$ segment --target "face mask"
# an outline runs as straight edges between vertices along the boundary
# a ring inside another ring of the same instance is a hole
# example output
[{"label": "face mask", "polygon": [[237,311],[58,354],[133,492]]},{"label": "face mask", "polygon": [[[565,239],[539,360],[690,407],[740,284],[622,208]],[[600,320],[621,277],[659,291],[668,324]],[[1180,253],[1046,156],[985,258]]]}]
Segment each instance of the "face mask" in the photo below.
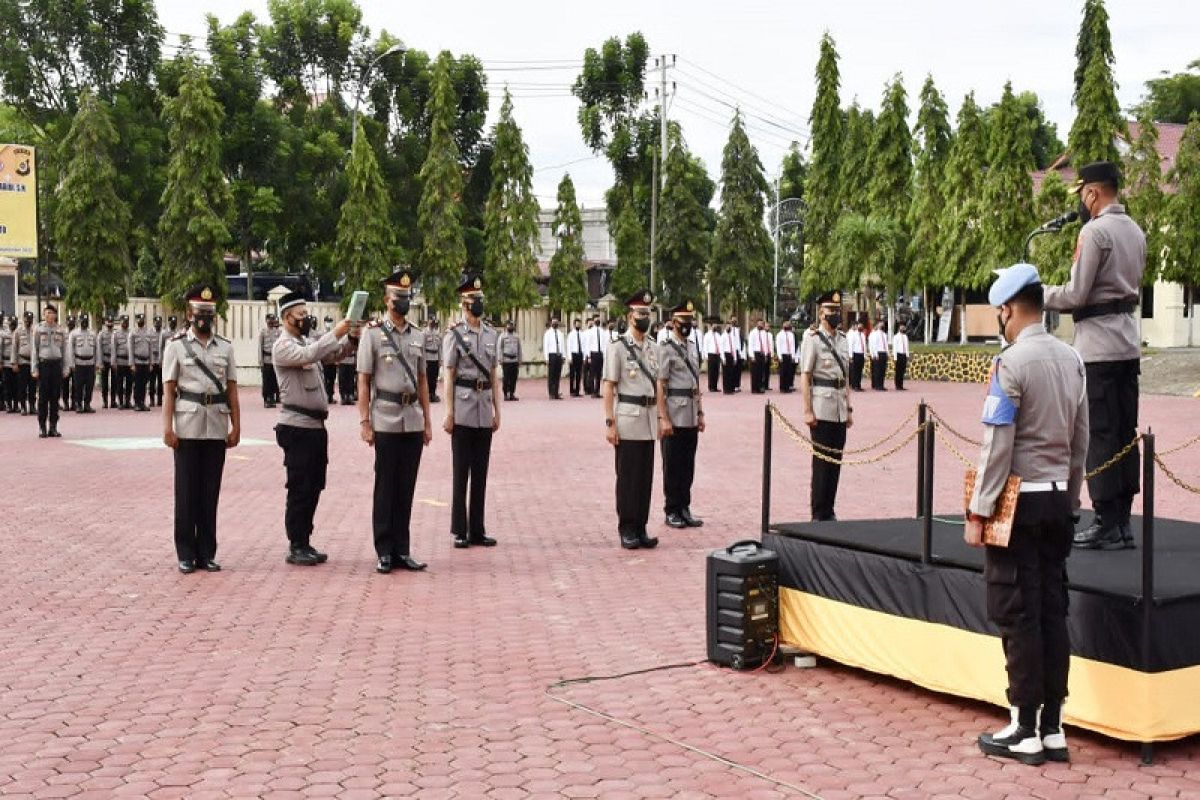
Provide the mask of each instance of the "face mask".
[{"label": "face mask", "polygon": [[831,327],[836,328],[840,326],[842,321],[842,315],[838,312],[827,314],[825,318]]},{"label": "face mask", "polygon": [[214,317],[207,315],[200,315],[193,318],[193,326],[197,332],[204,334],[210,332],[214,321]]},{"label": "face mask", "polygon": [[510,334],[514,332],[514,328],[511,326],[507,326],[506,329],[507,333],[511,333]]},{"label": "face mask", "polygon": [[1007,338],[1005,334],[1006,323],[1001,313],[997,313],[997,318],[999,334],[1001,341],[1007,343]]},{"label": "face mask", "polygon": [[689,323],[681,323],[678,328],[680,336],[683,338],[687,338],[690,334],[692,330],[692,325]]},{"label": "face mask", "polygon": [[649,317],[636,317],[633,323],[636,330],[642,333],[646,333],[649,329],[651,324]]},{"label": "face mask", "polygon": [[479,298],[475,298],[470,304],[469,309],[471,315],[477,318],[482,318],[484,311],[484,305],[483,300]]},{"label": "face mask", "polygon": [[580,330],[580,326],[581,325],[577,324],[575,325],[574,326],[574,330],[578,331]]},{"label": "face mask", "polygon": [[81,321],[80,326],[82,330],[86,330],[88,329],[90,324],[88,320],[85,320]]},{"label": "face mask", "polygon": [[410,309],[411,303],[409,299],[396,298],[391,301],[391,310],[396,314],[402,316],[407,315]]},{"label": "face mask", "polygon": [[306,336],[312,331],[315,326],[316,321],[314,317],[306,316],[297,323],[297,326],[301,335]]}]

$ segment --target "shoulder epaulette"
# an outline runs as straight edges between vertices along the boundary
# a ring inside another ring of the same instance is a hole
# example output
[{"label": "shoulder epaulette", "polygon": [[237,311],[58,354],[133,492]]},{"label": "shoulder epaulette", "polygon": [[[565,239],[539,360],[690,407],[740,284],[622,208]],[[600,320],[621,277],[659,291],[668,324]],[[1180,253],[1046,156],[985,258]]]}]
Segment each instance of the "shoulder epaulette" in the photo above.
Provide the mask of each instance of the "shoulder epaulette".
[{"label": "shoulder epaulette", "polygon": [[231,340],[224,337],[218,334],[213,333],[213,336],[218,340],[224,342],[228,344],[232,344]]}]

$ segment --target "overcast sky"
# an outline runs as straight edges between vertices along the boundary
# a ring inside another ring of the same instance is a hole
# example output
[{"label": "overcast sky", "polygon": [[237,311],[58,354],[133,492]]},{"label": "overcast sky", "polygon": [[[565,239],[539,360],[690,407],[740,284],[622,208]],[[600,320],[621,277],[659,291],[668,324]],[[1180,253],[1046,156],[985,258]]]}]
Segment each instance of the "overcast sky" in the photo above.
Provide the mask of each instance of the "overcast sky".
[{"label": "overcast sky", "polygon": [[[1074,114],[1070,99],[1082,0],[1006,0],[997,4],[957,0],[774,0],[662,2],[655,0],[611,0],[585,3],[568,0],[456,0],[428,3],[359,0],[372,36],[385,29],[416,49],[476,54],[488,68],[494,116],[505,84],[512,86],[517,121],[522,126],[535,168],[535,187],[543,206],[550,206],[563,171],[570,171],[581,203],[599,206],[613,177],[607,162],[593,157],[582,142],[576,119],[578,101],[568,95],[586,47],[598,47],[607,37],[642,31],[653,53],[679,57],[667,76],[677,89],[668,115],[682,123],[686,140],[716,180],[733,104],[746,111],[750,134],[769,175],[774,175],[790,141],[805,136],[815,87],[814,74],[820,36],[828,29],[836,41],[840,57],[843,105],[854,99],[877,109],[885,82],[898,72],[903,74],[913,115],[924,76],[931,74],[947,98],[953,116],[966,92],[974,89],[981,105],[997,100],[1007,79],[1019,90],[1035,91],[1064,142]],[[1166,70],[1175,73],[1200,56],[1200,3],[1177,0],[1108,0],[1121,105],[1127,108],[1142,98],[1144,82]],[[245,9],[266,20],[266,0],[158,0],[161,23],[170,34],[203,34],[206,11],[229,23]]]}]

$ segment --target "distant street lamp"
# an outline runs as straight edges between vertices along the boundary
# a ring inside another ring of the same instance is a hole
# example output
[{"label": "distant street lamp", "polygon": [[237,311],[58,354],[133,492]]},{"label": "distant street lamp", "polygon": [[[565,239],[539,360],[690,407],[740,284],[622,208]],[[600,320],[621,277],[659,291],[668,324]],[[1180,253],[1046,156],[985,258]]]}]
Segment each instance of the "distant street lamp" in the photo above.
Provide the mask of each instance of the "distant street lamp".
[{"label": "distant street lamp", "polygon": [[374,59],[368,66],[363,74],[357,90],[351,118],[352,132],[352,148],[356,141],[357,133],[357,116],[363,88],[367,85],[369,76],[381,61],[392,55],[406,52],[407,48],[402,42],[397,42]]}]

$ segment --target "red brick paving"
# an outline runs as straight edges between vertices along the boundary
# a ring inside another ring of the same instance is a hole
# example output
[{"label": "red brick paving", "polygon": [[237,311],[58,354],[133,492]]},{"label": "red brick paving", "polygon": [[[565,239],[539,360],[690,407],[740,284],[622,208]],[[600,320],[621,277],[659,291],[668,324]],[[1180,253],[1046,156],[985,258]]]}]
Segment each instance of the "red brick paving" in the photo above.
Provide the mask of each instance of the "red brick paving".
[{"label": "red brick paving", "polygon": [[[702,435],[694,509],[708,521],[700,532],[659,531],[656,493],[653,530],[664,540],[656,552],[623,552],[616,546],[611,449],[604,443],[599,400],[547,401],[540,382],[522,382],[522,403],[507,403],[492,459],[488,528],[500,547],[454,551],[448,534],[449,446],[440,432],[423,459],[414,523],[414,554],[431,562],[426,574],[375,575],[369,525],[371,462],[352,409],[335,408],[331,421],[331,477],[317,517],[316,543],[331,554],[323,568],[295,568],[283,564],[281,456],[275,446],[237,448],[227,463],[220,513],[220,574],[178,575],[171,546],[171,462],[167,450],[105,451],[70,444],[72,438],[157,435],[158,415],[112,412],[63,418],[64,440],[38,440],[32,418],[0,416],[4,480],[0,573],[4,652],[0,668],[0,795],[16,797],[524,798],[791,797],[795,791],[553,701],[544,690],[554,681],[703,658],[703,557],[708,550],[758,533],[763,401],[749,394],[708,398],[709,433]],[[706,665],[557,689],[556,694],[721,756],[822,798],[1200,797],[1200,740],[1163,745],[1153,767],[1139,767],[1135,746],[1076,733],[1073,764],[1033,769],[978,756],[973,736],[1001,722],[997,709],[931,693],[888,679],[822,662],[818,669],[744,675]],[[923,395],[962,431],[975,434],[980,392],[977,386],[913,384],[911,392],[860,395],[849,447],[858,446],[889,432]],[[911,514],[915,451],[912,444],[891,460],[844,471],[838,511],[843,518]],[[806,519],[808,466],[804,455],[779,435],[773,519]],[[1141,414],[1165,447],[1194,434],[1195,399],[1147,397]],[[961,471],[944,449],[938,452],[937,508],[950,513],[959,507]],[[1157,504],[1162,515],[1200,519],[1200,499],[1161,481]],[[274,417],[246,390],[244,436],[271,440]],[[1199,448],[1171,458],[1186,480],[1200,475]],[[798,419],[799,400],[770,394]]]}]

